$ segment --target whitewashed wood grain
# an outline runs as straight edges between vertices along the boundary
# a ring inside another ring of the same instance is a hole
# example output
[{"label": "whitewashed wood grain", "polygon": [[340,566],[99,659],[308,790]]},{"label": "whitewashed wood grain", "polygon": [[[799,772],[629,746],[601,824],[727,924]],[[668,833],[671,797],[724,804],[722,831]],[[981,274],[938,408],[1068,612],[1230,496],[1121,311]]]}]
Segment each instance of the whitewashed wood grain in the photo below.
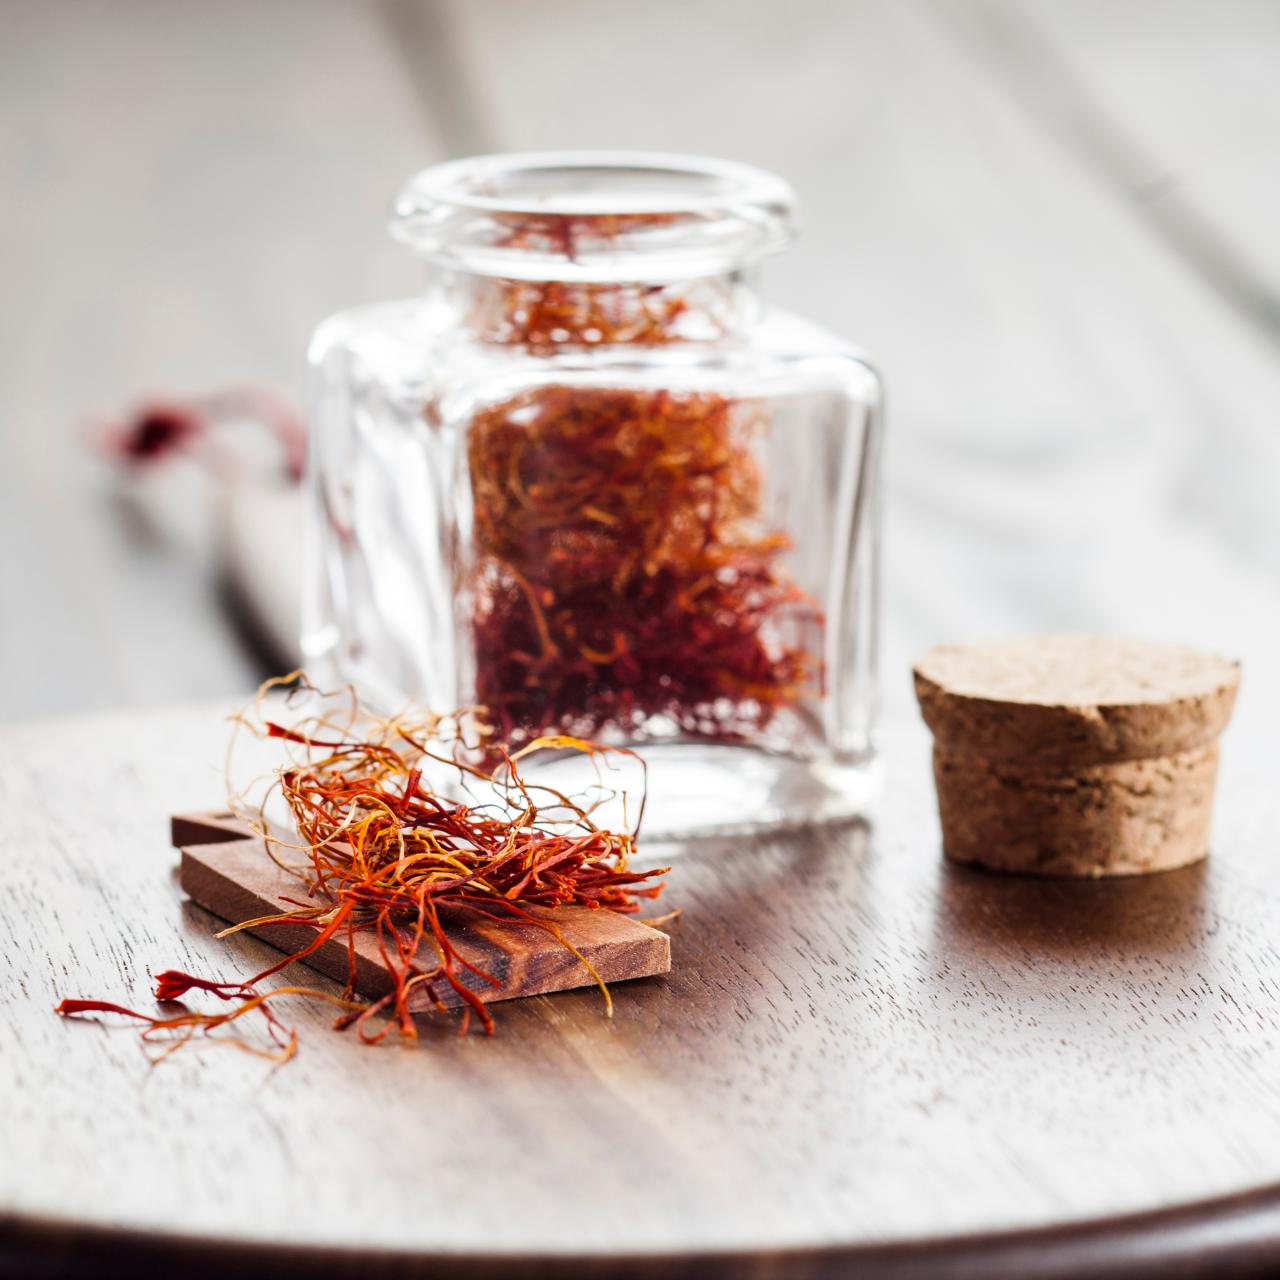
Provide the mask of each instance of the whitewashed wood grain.
[{"label": "whitewashed wood grain", "polygon": [[1055,4],[1050,0],[972,0],[965,18],[976,50],[985,45],[992,73],[1069,148],[1117,184],[1144,211],[1154,231],[1171,236],[1236,298],[1275,339],[1280,338],[1280,251],[1273,231],[1280,214],[1280,188],[1275,161],[1276,138],[1280,131],[1280,94],[1274,73],[1280,49],[1280,10],[1265,0],[1227,0],[1209,5],[1187,0]]},{"label": "whitewashed wood grain", "polygon": [[[259,675],[215,602],[211,495],[176,475],[177,492],[166,503],[130,502],[87,455],[85,420],[152,391],[195,392],[261,381],[298,395],[308,332],[321,316],[342,306],[415,289],[419,273],[383,234],[383,209],[405,173],[441,155],[375,10],[355,1],[207,4],[134,0],[108,4],[50,5],[19,0],[0,8],[0,261],[5,284],[0,318],[0,717],[15,718],[97,706],[160,702],[249,688]],[[176,506],[188,512],[176,531],[168,518]]]},{"label": "whitewashed wood grain", "polygon": [[[435,155],[408,82],[440,120],[446,144],[655,146],[735,154],[789,174],[808,205],[806,236],[769,275],[772,295],[854,335],[880,355],[891,385],[889,596],[890,668],[933,639],[1038,626],[1101,626],[1187,637],[1262,659],[1280,615],[1272,576],[1280,535],[1273,499],[1280,390],[1270,343],[1249,328],[1098,174],[1068,154],[1043,116],[1018,98],[981,50],[992,7],[804,3],[760,9],[743,23],[734,4],[623,6],[494,3],[478,6],[261,6],[202,16],[198,8],[166,6],[140,42],[102,8],[7,7],[7,115],[21,182],[10,188],[12,296],[31,311],[6,344],[7,528],[35,527],[39,537],[4,562],[13,619],[5,629],[8,715],[227,687],[250,677],[208,604],[208,571],[100,508],[100,475],[86,474],[66,426],[82,404],[110,403],[151,379],[197,386],[251,370],[296,387],[297,351],[315,315],[361,295],[402,293],[410,277],[371,216],[405,171]],[[1182,12],[1156,43],[1189,42],[1200,27]],[[112,291],[125,299],[117,320],[80,301]],[[1136,10],[1116,21],[1133,51],[1144,27]],[[1054,18],[1065,42],[1104,29]],[[44,623],[65,613],[102,619],[96,629]],[[115,18],[149,18],[158,7],[132,1]],[[95,207],[95,237],[76,233],[86,204]],[[1269,99],[1256,112],[1256,137],[1268,137]],[[906,682],[890,681],[890,704],[905,707]],[[1254,10],[1241,6],[1227,27],[1247,27]],[[1213,65],[1231,66],[1232,34]]]},{"label": "whitewashed wood grain", "polygon": [[1269,340],[1246,324],[1096,171],[1068,155],[1041,118],[1016,100],[963,33],[984,7],[798,2],[755,10],[747,23],[734,3],[580,6],[566,0],[534,7],[511,2],[449,8],[460,45],[487,93],[492,126],[506,147],[619,145],[727,153],[786,173],[805,205],[804,236],[767,274],[770,295],[848,333],[878,356],[889,380],[887,628],[887,696],[891,710],[909,712],[906,660],[925,643],[1042,628],[1094,628],[1182,638],[1242,655],[1262,709],[1280,702],[1270,651],[1280,628],[1280,509],[1274,501],[1280,468],[1280,368]]}]

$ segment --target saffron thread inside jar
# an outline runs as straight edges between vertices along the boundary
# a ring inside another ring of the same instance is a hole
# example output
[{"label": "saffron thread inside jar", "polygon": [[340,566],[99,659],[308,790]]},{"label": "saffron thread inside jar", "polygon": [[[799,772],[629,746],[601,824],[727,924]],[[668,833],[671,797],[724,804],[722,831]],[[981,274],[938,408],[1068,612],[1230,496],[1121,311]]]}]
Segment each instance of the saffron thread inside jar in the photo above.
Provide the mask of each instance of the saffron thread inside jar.
[{"label": "saffron thread inside jar", "polygon": [[[470,585],[477,693],[503,737],[513,741],[552,731],[596,734],[641,731],[652,717],[664,717],[684,735],[736,741],[757,734],[778,711],[820,691],[823,616],[816,602],[793,581],[784,565],[791,539],[765,519],[759,447],[770,425],[762,403],[712,393],[565,384],[533,388],[480,410],[469,423],[467,460],[474,505],[475,560]],[[678,341],[687,308],[681,289],[559,282],[493,281],[478,319],[490,338],[535,347]]]}]

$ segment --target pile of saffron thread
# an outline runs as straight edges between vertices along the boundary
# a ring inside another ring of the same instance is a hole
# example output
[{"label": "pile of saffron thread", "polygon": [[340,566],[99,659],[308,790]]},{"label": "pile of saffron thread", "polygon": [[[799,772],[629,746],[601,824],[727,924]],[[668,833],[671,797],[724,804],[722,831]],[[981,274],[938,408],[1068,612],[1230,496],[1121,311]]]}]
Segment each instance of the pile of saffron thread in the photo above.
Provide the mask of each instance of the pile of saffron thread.
[{"label": "pile of saffron thread", "polygon": [[[760,447],[769,427],[764,403],[714,393],[603,385],[545,384],[479,409],[467,428],[467,459],[474,505],[474,560],[470,582],[477,699],[488,707],[498,733],[514,744],[554,732],[606,737],[642,732],[651,717],[667,717],[685,734],[712,740],[750,740],[781,710],[822,692],[823,613],[786,570],[790,538],[767,519]],[[690,299],[706,282],[664,287],[606,282],[492,280],[478,292],[472,329],[486,341],[543,353],[610,345],[655,346],[714,336],[718,318],[715,296]],[[512,226],[510,244],[574,258],[670,219],[670,215],[531,219]]]},{"label": "pile of saffron thread", "polygon": [[[611,1013],[609,992],[589,964],[559,932],[552,908],[569,905],[633,913],[661,892],[664,869],[630,870],[636,836],[602,828],[592,818],[610,792],[603,788],[580,798],[525,781],[521,766],[538,751],[583,753],[601,766],[632,753],[562,736],[539,739],[514,752],[496,744],[479,714],[368,716],[352,692],[322,693],[295,672],[265,685],[252,707],[234,717],[239,728],[284,744],[290,757],[274,774],[253,809],[241,791],[230,803],[263,838],[264,855],[298,879],[300,893],[280,913],[235,925],[218,937],[268,924],[296,926],[305,942],[293,953],[244,981],[216,981],[169,969],[156,975],[154,994],[158,1002],[178,1002],[191,991],[204,992],[229,1006],[219,1012],[182,1011],[156,1017],[107,1001],[66,999],[56,1009],[61,1015],[116,1014],[143,1022],[142,1039],[161,1046],[156,1061],[198,1037],[212,1037],[278,1062],[296,1052],[297,1032],[283,1024],[272,1006],[282,997],[300,997],[337,1006],[336,1028],[354,1027],[364,1042],[379,1042],[394,1030],[407,1041],[417,1037],[410,1003],[446,1011],[446,996],[461,1004],[460,1034],[475,1017],[488,1034],[495,1024],[477,989],[498,980],[464,960],[449,937],[450,918],[524,923],[545,930],[579,958],[598,983]],[[289,985],[262,990],[260,983],[335,940],[345,945],[349,962],[348,988],[341,996],[316,988]],[[373,934],[391,985],[387,994],[371,1001],[356,996],[356,935]],[[312,698],[321,707],[285,725],[277,718],[279,703],[265,698],[273,687],[296,684],[284,707]],[[279,836],[266,821],[267,806],[275,793],[285,800],[298,838]],[[270,1043],[259,1044],[228,1028],[253,1012],[262,1014]],[[444,770],[460,783],[448,795],[425,779]]]}]

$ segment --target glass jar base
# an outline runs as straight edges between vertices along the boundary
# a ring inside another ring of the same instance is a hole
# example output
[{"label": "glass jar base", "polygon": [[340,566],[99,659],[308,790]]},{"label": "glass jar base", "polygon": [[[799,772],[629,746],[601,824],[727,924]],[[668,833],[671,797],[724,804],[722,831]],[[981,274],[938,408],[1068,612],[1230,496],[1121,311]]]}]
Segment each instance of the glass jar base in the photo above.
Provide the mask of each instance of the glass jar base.
[{"label": "glass jar base", "polygon": [[633,826],[636,799],[643,784],[646,800],[640,833],[643,844],[698,838],[750,834],[853,820],[863,815],[879,787],[880,769],[871,751],[855,763],[800,759],[748,746],[684,741],[630,745],[644,763],[644,780],[634,761],[618,769],[616,777],[603,779],[586,758],[561,758],[526,772],[526,780],[580,796],[594,784],[612,790],[592,815],[600,826]]}]

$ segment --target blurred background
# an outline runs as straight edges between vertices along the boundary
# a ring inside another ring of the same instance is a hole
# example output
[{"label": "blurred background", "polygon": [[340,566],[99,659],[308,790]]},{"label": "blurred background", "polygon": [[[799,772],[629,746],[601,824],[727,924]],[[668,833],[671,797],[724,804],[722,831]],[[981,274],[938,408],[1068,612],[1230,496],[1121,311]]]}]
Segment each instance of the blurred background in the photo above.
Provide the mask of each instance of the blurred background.
[{"label": "blurred background", "polygon": [[885,696],[893,715],[909,704],[908,660],[927,644],[1047,628],[1110,629],[1208,644],[1246,659],[1245,719],[1276,705],[1280,677],[1268,671],[1280,627],[1280,5],[1268,0],[645,0],[100,0],[0,0],[0,720],[238,695],[292,657],[297,581],[296,503],[269,440],[240,444],[269,460],[235,482],[184,457],[126,469],[91,442],[151,395],[190,397],[254,386],[300,405],[307,335],[328,312],[415,291],[420,268],[384,235],[384,209],[408,173],[448,156],[494,150],[611,146],[707,153],[756,163],[787,176],[803,201],[803,237],[765,275],[769,296],[842,332],[874,353],[888,380]]}]

